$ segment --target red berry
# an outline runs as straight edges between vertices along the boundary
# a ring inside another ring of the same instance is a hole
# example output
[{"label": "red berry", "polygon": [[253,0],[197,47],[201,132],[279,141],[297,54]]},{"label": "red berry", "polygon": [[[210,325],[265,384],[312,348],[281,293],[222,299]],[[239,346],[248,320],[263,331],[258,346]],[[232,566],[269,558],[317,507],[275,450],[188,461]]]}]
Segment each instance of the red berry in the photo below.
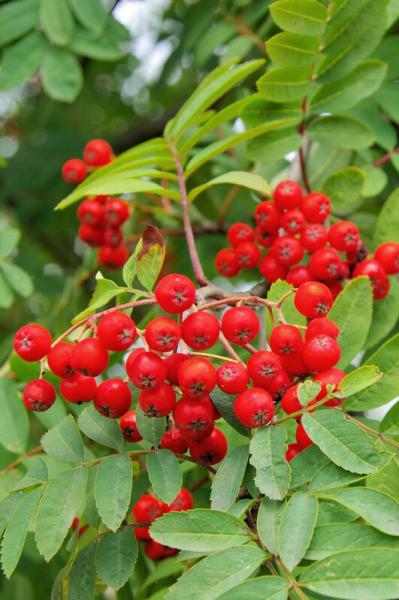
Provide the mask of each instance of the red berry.
[{"label": "red berry", "polygon": [[213,411],[212,405],[210,401],[204,400],[199,401],[191,398],[183,397],[176,404],[173,410],[173,417],[176,427],[180,432],[183,438],[189,441],[193,440],[197,440],[207,436],[212,432],[214,426]]},{"label": "red berry", "polygon": [[[300,411],[303,407],[300,402],[298,396],[298,390],[299,384],[296,384],[289,387],[285,392],[282,398],[281,403],[282,408],[287,414],[291,414]],[[301,419],[298,415],[297,420]]]},{"label": "red berry", "polygon": [[304,449],[309,446],[313,444],[313,442],[308,435],[305,430],[302,424],[303,423],[299,423],[296,430],[296,438],[297,442],[301,449]]},{"label": "red berry", "polygon": [[128,373],[132,370],[132,366],[135,359],[138,355],[146,351],[143,349],[145,348],[139,347],[129,353],[125,366],[126,372]]},{"label": "red berry", "polygon": [[151,352],[141,352],[136,354],[132,360],[127,359],[126,368],[127,374],[135,386],[140,389],[147,390],[152,390],[160,386],[164,381],[166,377],[166,368],[164,363],[160,357]]},{"label": "red berry", "polygon": [[290,462],[296,456],[301,452],[302,448],[298,443],[291,443],[293,444],[289,444],[287,450],[285,454],[285,458],[287,462]]},{"label": "red berry", "polygon": [[269,252],[264,258],[260,266],[260,271],[263,276],[269,283],[273,283],[279,279],[285,279],[287,272],[287,268],[277,261],[275,257]]},{"label": "red berry", "polygon": [[217,370],[216,374],[218,387],[224,392],[228,394],[238,394],[242,392],[246,389],[249,379],[248,371],[245,365],[239,362],[233,362],[229,361],[220,366]]},{"label": "red berry", "polygon": [[290,375],[303,375],[307,373],[308,369],[303,360],[302,353],[302,346],[301,350],[290,355],[280,355],[281,363],[282,361],[283,369]]},{"label": "red berry", "polygon": [[102,139],[91,139],[86,145],[84,149],[83,156],[85,163],[91,166],[99,167],[111,162],[113,153],[111,147],[108,142]]},{"label": "red berry", "polygon": [[307,341],[316,336],[321,334],[329,336],[337,340],[339,333],[339,328],[332,320],[327,317],[322,317],[311,320],[308,324],[305,334],[305,340]]},{"label": "red berry", "polygon": [[98,227],[102,225],[104,214],[104,209],[103,204],[95,199],[87,198],[82,201],[77,210],[77,216],[80,222],[89,225],[93,227]]},{"label": "red berry", "polygon": [[[345,372],[339,369],[335,368],[329,368],[328,370],[322,371],[316,375],[313,379],[321,383],[321,389],[314,401],[315,402],[319,401],[327,395],[327,385],[333,386],[333,392],[338,391],[340,383],[345,376]],[[332,398],[325,402],[325,406],[333,407],[338,405],[342,403],[344,399]]]},{"label": "red berry", "polygon": [[283,214],[281,218],[281,225],[285,230],[289,234],[294,235],[300,233],[304,229],[305,225],[305,218],[300,210],[290,210]]},{"label": "red berry", "polygon": [[50,350],[52,341],[50,332],[45,328],[40,325],[34,323],[30,323],[18,329],[15,335],[13,347],[18,356],[24,360],[30,362],[38,361],[47,355]]},{"label": "red berry", "polygon": [[108,353],[106,349],[98,338],[87,338],[75,344],[72,356],[72,365],[73,369],[87,375],[95,377],[104,372],[108,364]]},{"label": "red berry", "polygon": [[334,366],[339,361],[341,354],[340,347],[336,340],[328,336],[321,334],[312,338],[304,344],[303,352],[303,356],[305,363],[311,371],[320,371],[328,369]]},{"label": "red berry", "polygon": [[112,198],[106,202],[104,209],[104,224],[108,227],[120,227],[129,217],[130,212],[129,205],[126,201],[118,198]]},{"label": "red berry", "polygon": [[301,243],[305,249],[312,253],[323,248],[326,244],[328,239],[328,232],[326,228],[322,225],[318,223],[314,223],[307,226],[302,232],[300,239]]},{"label": "red berry", "polygon": [[375,254],[375,259],[380,263],[387,274],[395,274],[399,273],[399,243],[393,242],[386,242],[377,247]]},{"label": "red berry", "polygon": [[228,340],[238,345],[244,345],[251,342],[256,337],[259,332],[260,327],[259,318],[254,310],[245,306],[235,307],[229,309],[223,314],[221,326],[223,333]]},{"label": "red berry", "polygon": [[348,262],[346,261],[342,261],[341,264],[341,278],[348,279],[350,278],[350,274],[351,274],[350,270],[350,266]]},{"label": "red berry", "polygon": [[390,282],[388,278],[386,276],[386,278],[373,287],[373,296],[375,300],[381,300],[385,298],[388,294],[390,289]]},{"label": "red berry", "polygon": [[193,499],[191,493],[186,488],[182,488],[174,500],[169,506],[169,511],[181,511],[190,510],[193,506]]},{"label": "red berry", "polygon": [[119,423],[122,434],[124,438],[127,442],[133,443],[141,441],[143,439],[140,433],[137,428],[136,419],[136,414],[134,410],[128,410],[121,418]]},{"label": "red berry", "polygon": [[270,338],[270,346],[273,352],[279,355],[283,355],[288,356],[297,353],[301,350],[303,342],[302,341],[302,337],[299,330],[295,326],[288,324],[280,324],[273,328]]},{"label": "red berry", "polygon": [[309,282],[301,285],[296,292],[294,301],[297,309],[300,313],[309,318],[315,318],[324,316],[331,308],[333,301],[332,294],[327,286],[318,282]]},{"label": "red berry", "polygon": [[191,314],[182,322],[181,331],[184,342],[191,348],[198,350],[208,349],[215,344],[219,337],[220,331],[220,326],[219,321],[216,316],[209,312],[205,311],[200,311]]},{"label": "red berry", "polygon": [[23,393],[23,401],[26,407],[30,410],[41,412],[48,410],[54,403],[56,398],[56,391],[51,383],[43,379],[37,379],[29,382],[25,387]]},{"label": "red berry", "polygon": [[288,179],[279,183],[276,187],[273,194],[273,200],[275,204],[279,210],[289,210],[294,209],[301,205],[302,199],[302,191],[301,186],[296,182]]},{"label": "red berry", "polygon": [[335,223],[330,227],[328,239],[331,245],[336,249],[340,251],[347,252],[352,251],[357,249],[360,237],[358,227],[354,223],[347,221],[340,221]]},{"label": "red berry", "polygon": [[86,178],[87,174],[87,167],[84,161],[75,158],[67,160],[63,165],[61,173],[64,180],[68,183],[73,184],[77,184],[81,182]]},{"label": "red berry", "polygon": [[216,464],[220,462],[225,456],[227,452],[227,441],[225,435],[219,430],[215,428],[209,436],[192,443],[191,442],[189,447],[192,458],[201,464],[205,466]]},{"label": "red berry", "polygon": [[201,357],[196,357],[185,360],[180,367],[178,371],[178,382],[183,394],[188,397],[198,399],[209,394],[212,391],[216,384],[216,373],[215,369],[208,359]]},{"label": "red berry", "polygon": [[247,364],[248,372],[255,386],[266,387],[282,370],[282,364],[278,355],[273,352],[262,350],[263,351],[258,351],[252,354],[249,359]]},{"label": "red berry", "polygon": [[47,357],[49,369],[58,377],[63,378],[67,378],[73,375],[75,371],[72,367],[72,358],[74,347],[71,343],[61,341],[51,347]]},{"label": "red berry", "polygon": [[[387,279],[386,273],[383,267],[377,260],[373,259],[366,259],[359,263],[355,268],[353,272],[353,277],[357,277],[363,275],[369,277],[372,286],[374,299],[380,299],[380,289],[382,285],[382,291],[387,293],[386,288],[389,290],[389,282]],[[386,285],[386,281],[388,281],[388,286]]]},{"label": "red berry", "polygon": [[311,256],[309,264],[310,271],[314,278],[318,280],[328,281],[332,281],[340,278],[342,271],[342,260],[337,251],[333,248],[323,248],[318,250]]},{"label": "red berry", "polygon": [[343,289],[343,284],[339,281],[333,281],[331,282],[326,282],[327,287],[331,290],[332,297],[334,301],[335,299]]},{"label": "red berry", "polygon": [[170,274],[160,280],[155,289],[155,293],[157,301],[161,308],[167,312],[174,314],[182,313],[192,306],[195,300],[195,288],[193,283],[186,276],[179,274]]},{"label": "red berry", "polygon": [[147,494],[142,496],[135,504],[132,509],[132,513],[134,517],[138,523],[152,522],[164,514],[168,509],[167,505],[156,498]]},{"label": "red berry", "polygon": [[181,353],[172,353],[164,359],[164,363],[166,367],[167,371],[166,379],[170,383],[174,385],[178,385],[178,371],[181,365],[188,357],[188,355]]},{"label": "red berry", "polygon": [[106,246],[116,247],[124,245],[124,235],[122,230],[118,228],[108,228],[103,231],[103,244]]},{"label": "red berry", "polygon": [[304,249],[300,242],[295,238],[287,236],[284,236],[277,239],[273,244],[271,248],[272,253],[277,262],[286,267],[290,267],[302,260],[304,253]]},{"label": "red berry", "polygon": [[230,248],[225,248],[216,253],[215,264],[216,270],[222,275],[226,277],[232,277],[236,275],[240,270],[237,259],[234,249]]},{"label": "red berry", "polygon": [[134,322],[129,315],[118,311],[113,311],[103,315],[98,322],[98,336],[103,346],[109,350],[116,351],[125,351],[133,344],[137,337],[137,330]]},{"label": "red berry", "polygon": [[252,242],[254,239],[254,230],[248,225],[244,223],[235,223],[228,229],[227,236],[229,243],[234,247],[238,245],[243,242]]},{"label": "red berry", "polygon": [[150,559],[155,560],[159,560],[176,554],[179,550],[160,544],[154,540],[150,540],[152,541],[147,542],[144,549],[146,554]]},{"label": "red berry", "polygon": [[239,421],[245,426],[249,428],[257,428],[269,423],[274,414],[274,406],[272,397],[269,392],[261,388],[253,387],[242,392],[236,399],[234,405],[234,412]]},{"label": "red berry", "polygon": [[104,238],[104,232],[102,228],[95,227],[84,223],[79,226],[78,232],[78,236],[81,241],[87,244],[92,247],[99,247],[103,244]]},{"label": "red berry", "polygon": [[160,443],[161,448],[167,449],[177,454],[183,454],[187,451],[188,447],[188,443],[183,437],[180,431],[175,427],[173,427],[167,431],[163,433]]},{"label": "red berry", "polygon": [[252,242],[243,242],[235,247],[235,252],[238,264],[241,269],[250,269],[255,268],[258,264],[260,260],[261,256],[259,248]]},{"label": "red berry", "polygon": [[272,246],[273,242],[277,239],[278,235],[276,231],[271,233],[267,231],[262,230],[258,225],[255,230],[255,238],[259,245],[263,247],[268,248]]},{"label": "red berry", "polygon": [[264,201],[257,205],[254,216],[255,222],[259,229],[267,232],[271,233],[277,230],[279,226],[280,218],[278,211],[275,206],[271,201]]},{"label": "red berry", "polygon": [[330,201],[328,197],[323,194],[319,192],[313,192],[303,197],[301,209],[306,219],[311,223],[321,223],[325,221],[328,216],[330,212]]},{"label": "red berry", "polygon": [[78,373],[75,373],[66,379],[62,379],[60,383],[60,391],[64,399],[72,403],[80,404],[94,400],[97,394],[97,387],[95,378]]},{"label": "red berry", "polygon": [[129,252],[127,247],[123,243],[118,246],[101,246],[98,256],[98,261],[100,265],[106,268],[111,269],[119,269],[125,264],[129,257]]},{"label": "red berry", "polygon": [[292,285],[297,288],[302,284],[308,282],[313,281],[313,277],[312,277],[308,267],[302,266],[291,268],[286,277],[286,281]]},{"label": "red berry", "polygon": [[118,418],[125,414],[130,408],[132,397],[128,384],[118,377],[104,381],[98,388],[96,397],[94,400],[94,406],[99,413],[110,418]]},{"label": "red berry", "polygon": [[147,390],[142,390],[139,395],[138,402],[143,412],[149,417],[162,417],[167,415],[174,407],[176,400],[176,396],[172,386],[166,383],[161,383],[154,391],[153,389]]},{"label": "red berry", "polygon": [[181,333],[179,324],[167,317],[159,317],[152,320],[147,326],[145,332],[145,338],[150,349],[161,352],[166,352],[174,350],[180,341]]},{"label": "red berry", "polygon": [[282,397],[288,387],[292,382],[290,376],[283,370],[278,373],[276,377],[272,379],[264,386],[271,395],[274,401],[279,401]]},{"label": "red berry", "polygon": [[133,530],[135,536],[137,540],[142,541],[150,541],[151,539],[149,532],[149,527],[134,527]]}]

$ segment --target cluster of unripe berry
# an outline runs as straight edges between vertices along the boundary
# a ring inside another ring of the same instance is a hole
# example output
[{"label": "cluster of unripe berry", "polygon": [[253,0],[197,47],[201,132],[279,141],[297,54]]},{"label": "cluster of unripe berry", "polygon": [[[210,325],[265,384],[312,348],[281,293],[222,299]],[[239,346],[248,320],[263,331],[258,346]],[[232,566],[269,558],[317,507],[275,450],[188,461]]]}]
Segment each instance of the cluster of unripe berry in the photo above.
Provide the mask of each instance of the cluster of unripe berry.
[{"label": "cluster of unripe berry", "polygon": [[[375,300],[383,299],[388,293],[390,286],[388,275],[399,273],[399,243],[387,242],[378,247],[373,258],[367,258],[367,251],[360,237],[358,227],[350,221],[339,221],[332,224],[327,223],[331,208],[329,197],[320,192],[314,192],[304,195],[299,184],[291,179],[279,182],[274,191],[272,200],[263,201],[256,206],[254,215],[255,229],[245,223],[235,223],[228,229],[227,237],[232,247],[222,249],[217,253],[215,262],[218,272],[224,276],[231,277],[237,275],[241,269],[249,269],[258,268],[263,277],[270,283],[282,278],[298,288],[303,282],[320,281],[329,287],[334,297],[342,290],[342,281],[362,275],[368,276],[371,281]],[[262,257],[261,248],[265,248],[266,252]]]}]

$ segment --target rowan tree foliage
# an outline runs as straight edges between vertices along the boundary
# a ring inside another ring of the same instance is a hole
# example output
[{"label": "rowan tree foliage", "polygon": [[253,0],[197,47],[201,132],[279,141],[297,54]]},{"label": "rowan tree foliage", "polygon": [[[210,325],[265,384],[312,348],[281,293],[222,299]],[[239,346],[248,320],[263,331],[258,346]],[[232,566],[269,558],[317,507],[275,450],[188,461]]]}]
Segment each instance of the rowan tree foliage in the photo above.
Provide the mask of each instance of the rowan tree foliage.
[{"label": "rowan tree foliage", "polygon": [[[97,0],[12,0],[0,6],[0,90],[13,92],[16,105],[4,117],[4,140],[18,140],[18,150],[4,165],[2,228],[0,232],[0,301],[2,326],[0,396],[0,510],[2,597],[75,600],[95,598],[136,599],[396,599],[399,595],[399,405],[392,402],[398,395],[399,240],[398,121],[397,63],[399,4],[393,0],[177,1],[162,9],[155,6],[158,44],[169,43],[169,53],[155,81],[145,81],[138,58],[130,54],[129,33],[116,18],[123,2],[108,6]],[[129,97],[125,85],[132,78],[141,83]]]}]

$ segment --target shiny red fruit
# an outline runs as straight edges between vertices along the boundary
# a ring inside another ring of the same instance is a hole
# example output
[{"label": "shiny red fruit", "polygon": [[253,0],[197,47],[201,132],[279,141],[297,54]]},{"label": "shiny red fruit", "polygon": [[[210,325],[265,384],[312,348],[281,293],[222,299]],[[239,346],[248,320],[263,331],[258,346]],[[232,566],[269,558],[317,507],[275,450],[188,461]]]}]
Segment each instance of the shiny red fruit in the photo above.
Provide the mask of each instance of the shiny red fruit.
[{"label": "shiny red fruit", "polygon": [[185,439],[189,441],[193,440],[197,440],[210,435],[214,427],[213,410],[211,402],[207,399],[198,401],[191,398],[183,397],[176,404],[173,410],[173,417],[175,425]]},{"label": "shiny red fruit", "polygon": [[68,160],[63,164],[61,172],[63,179],[68,183],[75,185],[82,182],[86,177],[88,173],[87,167],[84,161],[80,159],[74,158]]},{"label": "shiny red fruit", "polygon": [[155,293],[157,301],[161,308],[167,312],[174,314],[182,313],[192,306],[195,300],[195,287],[191,280],[185,276],[180,274],[170,274],[160,280],[155,289]]},{"label": "shiny red fruit", "polygon": [[138,523],[152,522],[164,514],[168,509],[167,505],[156,498],[147,494],[140,497],[140,498],[135,504],[132,509],[132,513],[134,517]]},{"label": "shiny red fruit", "polygon": [[56,397],[56,392],[52,384],[46,380],[42,379],[37,379],[29,382],[25,387],[23,393],[23,401],[26,407],[30,410],[38,412],[43,412],[49,409],[54,404]]},{"label": "shiny red fruit", "polygon": [[170,383],[174,385],[178,385],[178,371],[182,363],[189,358],[187,354],[177,352],[171,354],[164,359],[164,363],[166,367],[167,372],[166,376],[166,380]]},{"label": "shiny red fruit", "polygon": [[292,180],[287,179],[279,183],[276,187],[273,194],[273,200],[275,204],[279,210],[291,210],[296,208],[300,206],[302,202],[302,190],[300,185],[296,182]]},{"label": "shiny red fruit", "polygon": [[285,280],[287,273],[287,267],[278,262],[274,256],[269,252],[264,258],[260,265],[260,271],[263,276],[269,283],[273,283],[279,279]]},{"label": "shiny red fruit", "polygon": [[160,386],[164,381],[166,377],[166,367],[161,358],[152,352],[135,352],[132,361],[129,357],[126,363],[126,370],[128,376],[137,388],[145,390],[152,390]]},{"label": "shiny red fruit", "polygon": [[305,249],[312,253],[323,248],[326,244],[328,239],[328,232],[326,228],[322,225],[318,223],[312,223],[304,228],[301,235],[300,240],[302,244]]},{"label": "shiny red fruit", "polygon": [[294,301],[296,307],[300,313],[309,318],[315,318],[324,316],[330,309],[333,302],[333,298],[331,292],[327,286],[318,282],[309,282],[301,285],[296,292]]},{"label": "shiny red fruit", "polygon": [[[374,299],[380,299],[380,289],[381,287],[384,293],[387,286],[389,290],[389,281],[387,278],[385,270],[382,266],[377,260],[373,259],[366,259],[359,263],[355,268],[353,272],[353,277],[364,276],[369,277],[372,286]],[[388,281],[388,286],[386,285],[385,281]]]},{"label": "shiny red fruit", "polygon": [[[287,414],[291,414],[300,411],[303,407],[300,402],[298,396],[298,390],[299,384],[296,384],[289,387],[284,394],[281,401],[281,406]],[[297,420],[301,419],[298,415]]]},{"label": "shiny red fruit", "polygon": [[131,405],[132,397],[128,384],[118,378],[113,378],[107,380],[100,384],[97,390],[97,395],[93,402],[94,406],[99,413],[106,417],[115,419],[120,417],[128,411]]},{"label": "shiny red fruit", "polygon": [[313,192],[303,197],[301,208],[302,212],[307,220],[311,223],[323,223],[330,214],[331,206],[329,198],[325,195],[319,192]]},{"label": "shiny red fruit", "polygon": [[134,443],[141,441],[143,439],[140,433],[137,428],[136,417],[136,412],[133,410],[128,410],[121,418],[119,423],[122,434],[124,438],[127,442]]},{"label": "shiny red fruit", "polygon": [[97,394],[97,385],[94,377],[84,375],[80,373],[75,373],[66,379],[62,379],[60,383],[60,391],[63,398],[69,402],[79,404],[94,400]]},{"label": "shiny red fruit", "polygon": [[227,277],[231,277],[236,276],[240,269],[237,259],[236,254],[233,248],[224,248],[217,253],[215,259],[215,265],[216,269],[222,276]]},{"label": "shiny red fruit", "polygon": [[75,371],[72,366],[72,358],[74,347],[71,343],[61,341],[51,347],[47,357],[48,365],[51,371],[58,377],[63,378],[67,378],[73,375]]},{"label": "shiny red fruit", "polygon": [[15,335],[13,347],[18,356],[24,360],[29,362],[33,362],[44,358],[50,350],[52,341],[50,332],[45,328],[40,325],[34,323],[30,323],[18,329]]},{"label": "shiny red fruit", "polygon": [[102,228],[92,226],[85,223],[82,223],[79,227],[78,232],[78,236],[81,241],[87,244],[92,247],[99,247],[103,245],[104,239],[104,232]]},{"label": "shiny red fruit", "polygon": [[101,227],[103,221],[104,215],[104,209],[103,204],[95,199],[87,198],[82,201],[77,210],[77,216],[80,222],[89,225],[93,227]]},{"label": "shiny red fruit", "polygon": [[296,430],[296,438],[297,442],[301,449],[304,449],[309,446],[313,444],[313,442],[308,435],[305,430],[302,424],[303,423],[299,423]]},{"label": "shiny red fruit", "polygon": [[161,448],[169,450],[177,454],[183,454],[187,451],[188,447],[188,443],[183,437],[179,429],[173,427],[167,431],[163,433],[160,443]]},{"label": "shiny red fruit", "polygon": [[292,285],[297,288],[304,283],[308,282],[313,281],[313,278],[308,267],[302,266],[298,266],[290,269],[286,277],[286,281]]},{"label": "shiny red fruit", "polygon": [[310,258],[309,267],[311,273],[316,280],[329,281],[333,281],[340,278],[342,275],[342,260],[337,251],[333,248],[327,248],[327,247],[316,251]]},{"label": "shiny red fruit", "polygon": [[125,201],[121,199],[117,198],[112,198],[106,202],[104,206],[104,222],[105,226],[114,228],[119,227],[129,218],[130,212],[129,204]]},{"label": "shiny red fruit", "polygon": [[277,261],[277,262],[285,267],[290,267],[296,264],[302,260],[304,253],[303,246],[298,239],[288,236],[284,236],[278,238],[273,244],[271,248],[271,252],[273,256]]},{"label": "shiny red fruit", "polygon": [[210,394],[216,384],[216,373],[215,369],[208,359],[201,357],[194,357],[183,362],[178,371],[178,382],[183,394],[188,397],[197,399]]},{"label": "shiny red fruit", "polygon": [[134,322],[129,315],[126,314],[119,311],[113,311],[103,315],[99,320],[97,333],[100,340],[104,347],[113,351],[125,351],[133,344],[137,337],[137,330]]},{"label": "shiny red fruit", "polygon": [[384,270],[387,274],[395,274],[399,273],[399,243],[395,242],[386,242],[378,246],[375,252],[375,258],[382,266]]},{"label": "shiny red fruit", "polygon": [[255,352],[251,355],[247,363],[248,372],[255,386],[264,387],[268,385],[283,369],[281,361],[278,355],[270,351],[263,350]]},{"label": "shiny red fruit", "polygon": [[321,334],[329,336],[337,340],[339,333],[339,328],[332,320],[327,317],[319,317],[311,320],[308,324],[305,334],[305,340],[308,341],[313,337]]},{"label": "shiny red fruit", "polygon": [[229,361],[221,365],[216,372],[217,384],[220,389],[227,394],[238,394],[242,392],[246,389],[249,379],[247,368],[243,363]]},{"label": "shiny red fruit", "polygon": [[228,229],[227,233],[227,237],[230,244],[234,247],[238,245],[243,242],[252,242],[254,239],[254,230],[248,225],[244,223],[235,223]]},{"label": "shiny red fruit", "polygon": [[160,352],[166,352],[174,350],[180,341],[181,334],[180,325],[168,317],[157,317],[148,324],[145,331],[145,338],[150,349]]},{"label": "shiny red fruit", "polygon": [[129,257],[129,251],[127,247],[123,243],[118,246],[102,246],[98,254],[98,261],[100,265],[106,268],[111,269],[119,269],[125,264]]},{"label": "shiny red fruit", "polygon": [[235,252],[238,264],[241,269],[251,269],[255,268],[258,264],[260,260],[261,256],[259,248],[252,242],[243,242],[235,247]]},{"label": "shiny red fruit", "polygon": [[254,387],[246,390],[237,397],[234,404],[234,411],[237,418],[245,427],[252,428],[257,428],[269,423],[274,415],[274,404],[271,394],[267,391],[261,388]]},{"label": "shiny red fruit", "polygon": [[270,341],[269,341],[272,351],[279,355],[289,356],[299,352],[301,349],[303,344],[302,337],[298,328],[289,324],[280,324],[273,328],[270,337]]},{"label": "shiny red fruit", "polygon": [[322,371],[335,366],[339,360],[341,355],[341,350],[339,345],[335,339],[325,335],[319,335],[312,338],[304,344],[303,355],[304,360],[310,371]]},{"label": "shiny red fruit", "polygon": [[209,436],[196,442],[190,443],[189,447],[192,458],[201,464],[205,466],[213,465],[219,463],[225,456],[227,452],[227,441],[223,432],[215,428]]},{"label": "shiny red fruit", "polygon": [[255,222],[259,229],[263,231],[271,233],[276,231],[279,227],[280,221],[280,215],[273,202],[269,201],[264,201],[256,206],[254,216]]},{"label": "shiny red fruit", "polygon": [[299,233],[304,229],[305,225],[305,218],[300,210],[290,210],[283,214],[281,218],[281,225],[285,230],[288,234],[295,235]]},{"label": "shiny red fruit", "polygon": [[198,311],[187,316],[182,323],[181,328],[181,334],[184,341],[189,347],[195,350],[204,350],[213,346],[219,338],[220,330],[220,325],[219,321],[215,315],[206,311]]},{"label": "shiny red fruit", "polygon": [[162,417],[168,415],[174,407],[176,400],[176,396],[172,386],[166,383],[161,383],[155,390],[142,390],[139,395],[138,401],[141,409],[148,417]]},{"label": "shiny red fruit", "polygon": [[302,451],[302,447],[297,443],[291,443],[293,444],[289,444],[287,450],[285,454],[285,459],[289,462]]},{"label": "shiny red fruit", "polygon": [[193,499],[191,494],[189,490],[185,488],[182,488],[174,500],[169,506],[169,511],[183,511],[192,509],[193,505]]},{"label": "shiny red fruit", "polygon": [[227,310],[223,315],[221,325],[222,331],[228,341],[232,342],[238,345],[244,345],[251,342],[259,333],[260,325],[259,319],[257,313],[252,309],[245,306],[233,307]]},{"label": "shiny red fruit", "polygon": [[72,357],[72,365],[73,369],[87,375],[95,377],[104,372],[108,364],[108,353],[101,341],[97,338],[87,338],[76,343],[74,346]]},{"label": "shiny red fruit", "polygon": [[108,142],[102,139],[91,139],[86,145],[84,149],[83,154],[84,162],[90,166],[99,167],[109,163],[112,159],[113,154],[112,149]]},{"label": "shiny red fruit", "polygon": [[[321,383],[321,389],[319,393],[315,399],[315,401],[319,401],[327,395],[327,385],[333,386],[333,392],[338,391],[340,383],[345,376],[345,372],[340,369],[336,368],[330,368],[320,372],[312,379]],[[343,399],[336,398],[332,398],[325,402],[325,406],[332,407],[336,406],[342,403]]]},{"label": "shiny red fruit", "polygon": [[349,221],[339,221],[330,226],[328,237],[330,244],[336,249],[343,252],[349,252],[357,249],[360,237],[358,227],[353,223]]}]

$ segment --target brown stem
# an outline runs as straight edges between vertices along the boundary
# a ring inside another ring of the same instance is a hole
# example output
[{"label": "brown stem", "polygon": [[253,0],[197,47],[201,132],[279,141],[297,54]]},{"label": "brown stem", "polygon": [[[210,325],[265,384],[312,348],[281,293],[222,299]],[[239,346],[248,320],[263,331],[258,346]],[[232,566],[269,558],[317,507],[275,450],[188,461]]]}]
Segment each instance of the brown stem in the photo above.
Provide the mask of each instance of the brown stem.
[{"label": "brown stem", "polygon": [[219,335],[219,340],[226,350],[230,355],[233,359],[243,364],[243,362],[239,356],[232,347],[228,341],[225,337],[221,331]]},{"label": "brown stem", "polygon": [[6,473],[11,471],[21,465],[24,459],[30,457],[35,456],[43,452],[42,446],[38,446],[31,450],[24,453],[17,459],[9,464],[1,470],[0,471],[0,476],[4,475]]},{"label": "brown stem", "polygon": [[384,155],[374,162],[373,161],[372,165],[374,168],[378,168],[384,164],[384,163],[389,161],[395,154],[399,154],[399,148],[395,148],[390,150]]}]

